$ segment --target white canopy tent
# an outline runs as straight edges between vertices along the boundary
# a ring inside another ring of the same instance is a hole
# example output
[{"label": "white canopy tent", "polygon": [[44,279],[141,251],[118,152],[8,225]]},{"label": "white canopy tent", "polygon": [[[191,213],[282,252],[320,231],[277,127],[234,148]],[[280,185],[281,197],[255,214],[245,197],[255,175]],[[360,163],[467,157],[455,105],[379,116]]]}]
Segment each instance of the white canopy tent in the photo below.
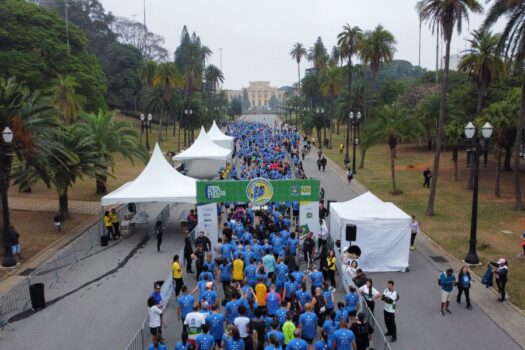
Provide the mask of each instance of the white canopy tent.
[{"label": "white canopy tent", "polygon": [[207,133],[210,139],[218,145],[224,148],[228,149],[233,150],[233,147],[234,137],[224,134],[219,128],[214,120],[212,125],[210,129]]},{"label": "white canopy tent", "polygon": [[173,156],[172,160],[194,160],[203,159],[226,160],[230,158],[232,153],[232,149],[227,149],[216,144],[206,133],[204,127],[201,127],[199,135],[192,145],[189,148],[177,155]]},{"label": "white canopy tent", "polygon": [[101,199],[102,206],[127,203],[156,202],[173,202],[196,203],[196,179],[183,175],[173,168],[165,158],[158,144],[156,144],[152,156],[145,168],[136,179],[123,185]]},{"label": "white canopy tent", "polygon": [[[362,252],[358,265],[365,271],[373,272],[396,271],[405,271],[409,263],[410,227],[411,217],[393,204],[382,201],[369,191],[349,201],[330,204],[330,232],[333,239],[341,241],[341,247],[347,247],[351,244],[359,246]],[[357,229],[356,242],[350,242],[346,240],[346,224],[354,224]]]}]

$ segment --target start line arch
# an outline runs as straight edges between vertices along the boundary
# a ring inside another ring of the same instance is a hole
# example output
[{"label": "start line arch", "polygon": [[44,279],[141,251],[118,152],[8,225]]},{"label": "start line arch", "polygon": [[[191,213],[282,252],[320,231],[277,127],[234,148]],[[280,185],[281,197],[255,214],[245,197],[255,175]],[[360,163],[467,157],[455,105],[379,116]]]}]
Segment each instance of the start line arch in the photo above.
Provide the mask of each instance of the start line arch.
[{"label": "start line arch", "polygon": [[251,180],[200,180],[196,181],[197,192],[198,218],[198,230],[206,233],[214,245],[218,241],[217,203],[253,203],[253,207],[261,207],[270,202],[284,203],[299,202],[299,226],[304,227],[307,231],[318,233],[320,229],[318,204],[320,188],[320,180],[311,179],[301,180],[270,180],[263,178],[258,178]]}]

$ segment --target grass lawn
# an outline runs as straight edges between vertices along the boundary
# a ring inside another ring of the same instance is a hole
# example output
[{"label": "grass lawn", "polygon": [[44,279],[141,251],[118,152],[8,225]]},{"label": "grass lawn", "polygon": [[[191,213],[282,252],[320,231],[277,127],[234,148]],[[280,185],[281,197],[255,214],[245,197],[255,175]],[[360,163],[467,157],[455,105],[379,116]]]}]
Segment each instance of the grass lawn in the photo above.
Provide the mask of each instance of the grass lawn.
[{"label": "grass lawn", "polygon": [[[467,189],[468,176],[465,151],[460,153],[458,164],[458,181],[454,182],[453,164],[450,150],[442,153],[435,206],[436,215],[432,217],[424,216],[428,200],[429,189],[422,187],[423,181],[422,171],[427,167],[432,168],[434,153],[426,150],[425,145],[402,145],[398,147],[396,163],[396,181],[398,189],[404,192],[400,195],[391,195],[392,188],[389,150],[387,145],[379,145],[368,150],[365,160],[365,169],[357,169],[356,179],[385,201],[393,202],[409,214],[414,214],[420,222],[423,231],[447,251],[459,259],[463,259],[468,250],[472,196],[472,192]],[[512,172],[502,173],[501,188],[502,197],[497,199],[494,195],[496,164],[494,157],[490,154],[488,168],[480,168],[478,219],[478,254],[483,264],[504,257],[509,261],[509,279],[508,289],[512,302],[520,308],[525,310],[525,258],[517,255],[522,251],[520,235],[525,229],[525,216],[523,212],[513,210],[514,193]],[[343,168],[344,155],[339,155],[339,145],[344,142],[344,131],[338,135],[333,135],[333,148],[325,150],[326,154]],[[473,268],[478,275],[484,274],[486,266]],[[525,188],[525,172],[522,167],[522,188]],[[357,153],[357,166],[360,160],[360,152]],[[506,230],[513,232],[511,234],[501,232]],[[350,147],[350,160],[353,151]]]},{"label": "grass lawn", "polygon": [[[56,213],[10,210],[10,219],[12,224],[20,234],[21,252],[26,261],[34,256],[59,239],[65,236],[77,227],[93,216],[87,215],[71,214],[72,218],[66,221],[62,227],[60,232],[55,228],[53,218]],[[5,270],[0,270],[0,278],[9,271]],[[0,251],[0,259],[3,255],[3,251]]]}]

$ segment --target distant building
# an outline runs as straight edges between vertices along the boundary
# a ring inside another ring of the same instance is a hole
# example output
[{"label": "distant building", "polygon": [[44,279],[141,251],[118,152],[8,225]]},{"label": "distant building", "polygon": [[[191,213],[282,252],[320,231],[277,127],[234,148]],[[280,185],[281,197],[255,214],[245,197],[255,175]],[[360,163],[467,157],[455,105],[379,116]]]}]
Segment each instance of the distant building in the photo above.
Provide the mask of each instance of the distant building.
[{"label": "distant building", "polygon": [[[229,101],[235,98],[239,98],[243,101],[243,105],[247,107],[248,110],[265,110],[274,109],[276,105],[283,103],[285,99],[285,91],[276,87],[271,87],[269,81],[256,81],[252,82],[249,82],[249,86],[240,90],[224,90]],[[243,100],[247,98],[247,102]]]}]

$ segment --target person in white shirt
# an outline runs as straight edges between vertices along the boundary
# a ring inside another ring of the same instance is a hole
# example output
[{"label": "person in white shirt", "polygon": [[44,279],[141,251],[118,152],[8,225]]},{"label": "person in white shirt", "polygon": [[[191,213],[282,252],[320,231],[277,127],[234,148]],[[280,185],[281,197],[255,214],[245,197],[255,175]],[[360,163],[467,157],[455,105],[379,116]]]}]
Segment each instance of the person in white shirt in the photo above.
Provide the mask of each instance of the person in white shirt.
[{"label": "person in white shirt", "polygon": [[199,304],[196,302],[193,306],[193,312],[187,314],[183,325],[187,326],[189,339],[196,340],[197,336],[202,333],[202,327],[206,322],[206,318],[207,314],[199,312]]},{"label": "person in white shirt", "polygon": [[417,220],[416,219],[415,215],[412,215],[412,220],[410,225],[411,229],[411,237],[410,250],[415,250],[415,240],[416,236],[419,232],[419,224]]},{"label": "person in white shirt", "polygon": [[148,309],[149,323],[150,333],[152,337],[152,342],[155,342],[156,338],[161,336],[162,330],[161,332],[162,318],[162,310],[157,304],[154,296],[150,296],[147,301]]},{"label": "person in white shirt", "polygon": [[248,324],[249,326],[250,320],[246,315],[247,310],[245,306],[246,305],[241,305],[238,307],[238,311],[240,315],[234,319],[234,325],[238,328],[241,338],[245,341],[246,341],[249,335]]},{"label": "person in white shirt", "polygon": [[394,289],[394,283],[391,279],[387,284],[387,288],[384,290],[382,298],[384,302],[384,318],[385,324],[387,328],[387,333],[385,333],[385,336],[392,336],[390,342],[395,342],[397,339],[397,330],[395,320],[395,315],[397,303],[399,299],[399,295]]},{"label": "person in white shirt", "polygon": [[374,313],[375,304],[375,300],[379,299],[381,297],[381,293],[378,292],[373,286],[373,282],[371,279],[367,279],[366,284],[362,286],[358,289],[359,293],[363,296],[365,300],[367,305],[372,313]]}]

